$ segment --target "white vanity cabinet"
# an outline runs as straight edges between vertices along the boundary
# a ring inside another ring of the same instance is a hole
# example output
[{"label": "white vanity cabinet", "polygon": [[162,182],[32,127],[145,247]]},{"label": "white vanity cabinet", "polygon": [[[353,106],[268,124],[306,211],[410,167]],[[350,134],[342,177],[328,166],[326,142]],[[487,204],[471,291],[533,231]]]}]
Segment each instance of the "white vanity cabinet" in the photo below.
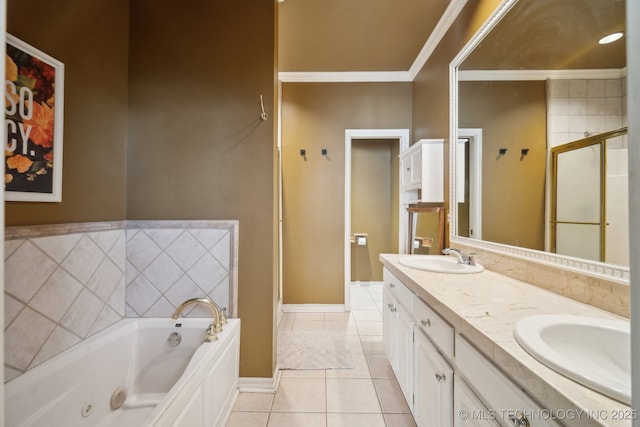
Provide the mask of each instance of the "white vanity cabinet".
[{"label": "white vanity cabinet", "polygon": [[427,337],[417,328],[414,335],[414,363],[413,370],[414,382],[413,415],[418,427],[444,427],[453,425],[453,405],[454,371]]},{"label": "white vanity cabinet", "polygon": [[401,175],[401,192],[421,189],[421,196],[420,200],[424,202],[442,202],[444,198],[444,139],[422,139],[417,141],[408,149],[400,155]]},{"label": "white vanity cabinet", "polygon": [[384,279],[383,302],[384,306],[383,321],[383,334],[384,348],[397,380],[407,402],[411,408],[413,390],[413,334],[414,322],[411,314],[412,292],[407,288],[392,275],[385,270]]},{"label": "white vanity cabinet", "polygon": [[416,295],[385,267],[383,271],[384,283],[383,299],[384,303],[383,325],[384,343],[386,353],[418,427],[496,427],[500,426],[561,427],[554,420],[539,416],[546,412],[488,359],[477,350],[431,307]]},{"label": "white vanity cabinet", "polygon": [[455,340],[457,373],[476,390],[479,400],[486,402],[487,406],[492,409],[496,419],[503,425],[508,426],[555,427],[560,427],[560,425],[548,417],[543,416],[546,412],[539,406],[491,362],[478,351],[462,336],[456,335]]},{"label": "white vanity cabinet", "polygon": [[491,411],[484,405],[467,385],[457,375],[454,379],[454,427],[497,427],[500,425],[495,421],[496,415],[495,411]]}]

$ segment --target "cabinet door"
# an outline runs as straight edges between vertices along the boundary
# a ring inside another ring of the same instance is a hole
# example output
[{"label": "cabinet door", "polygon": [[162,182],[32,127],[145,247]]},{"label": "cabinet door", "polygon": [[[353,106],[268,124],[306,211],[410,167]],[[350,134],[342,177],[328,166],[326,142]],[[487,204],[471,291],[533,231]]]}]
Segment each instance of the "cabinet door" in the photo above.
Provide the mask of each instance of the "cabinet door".
[{"label": "cabinet door", "polygon": [[415,187],[412,181],[412,156],[409,154],[401,157],[400,161],[401,173],[401,186],[403,191],[411,189]]},{"label": "cabinet door", "polygon": [[420,331],[416,331],[414,347],[414,397],[413,414],[418,427],[453,427],[453,370],[438,352],[430,341]]},{"label": "cabinet door", "polygon": [[395,334],[395,312],[394,312],[396,304],[395,300],[388,289],[385,288],[383,292],[383,342],[385,353],[392,368],[395,364],[396,359],[395,350],[396,346],[394,342]]},{"label": "cabinet door", "polygon": [[396,364],[392,366],[398,382],[408,404],[410,408],[412,407],[413,393],[413,368],[414,324],[412,316],[398,303],[395,312],[396,316],[395,331],[395,336],[397,337],[396,346]]},{"label": "cabinet door", "polygon": [[499,425],[495,420],[496,416],[494,411],[487,409],[477,397],[461,379],[457,375],[454,379],[454,427],[499,427]]}]

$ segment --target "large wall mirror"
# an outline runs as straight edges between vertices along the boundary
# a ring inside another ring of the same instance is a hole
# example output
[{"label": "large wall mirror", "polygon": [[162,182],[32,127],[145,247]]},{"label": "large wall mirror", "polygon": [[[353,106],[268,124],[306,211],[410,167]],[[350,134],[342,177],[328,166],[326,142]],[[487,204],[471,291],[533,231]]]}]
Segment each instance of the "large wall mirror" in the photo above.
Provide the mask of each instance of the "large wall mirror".
[{"label": "large wall mirror", "polygon": [[[625,1],[616,0],[504,0],[493,15],[451,64],[451,140],[458,144],[451,144],[451,245],[461,244],[514,255],[605,276],[614,280],[628,283],[628,203],[626,89]],[[601,37],[618,32],[624,35],[610,44],[599,44]]]}]

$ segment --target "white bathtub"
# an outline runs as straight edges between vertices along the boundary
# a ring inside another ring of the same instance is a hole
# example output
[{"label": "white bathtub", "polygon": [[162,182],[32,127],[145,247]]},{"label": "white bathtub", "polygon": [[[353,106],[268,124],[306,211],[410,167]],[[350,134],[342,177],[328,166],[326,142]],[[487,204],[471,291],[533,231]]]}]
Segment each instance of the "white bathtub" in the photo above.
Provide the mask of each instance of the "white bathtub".
[{"label": "white bathtub", "polygon": [[[224,425],[238,392],[240,319],[229,319],[217,342],[203,343],[205,331],[212,319],[198,319],[125,319],[5,384],[5,409],[7,426],[16,427],[38,426],[55,427],[104,427],[108,426],[127,427],[159,426],[210,427]],[[112,397],[115,391],[124,387],[128,396],[119,409],[112,409]],[[175,348],[167,340],[173,331],[180,333],[182,340]]]}]

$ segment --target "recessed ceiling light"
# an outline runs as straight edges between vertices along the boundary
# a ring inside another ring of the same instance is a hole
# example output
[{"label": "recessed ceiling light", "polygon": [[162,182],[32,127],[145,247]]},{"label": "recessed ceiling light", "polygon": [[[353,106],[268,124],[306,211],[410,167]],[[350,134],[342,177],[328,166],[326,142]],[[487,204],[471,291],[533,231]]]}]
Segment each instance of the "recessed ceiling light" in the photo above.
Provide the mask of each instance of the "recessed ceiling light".
[{"label": "recessed ceiling light", "polygon": [[603,37],[597,42],[600,44],[608,44],[613,42],[623,37],[623,33],[621,32],[616,32]]}]

